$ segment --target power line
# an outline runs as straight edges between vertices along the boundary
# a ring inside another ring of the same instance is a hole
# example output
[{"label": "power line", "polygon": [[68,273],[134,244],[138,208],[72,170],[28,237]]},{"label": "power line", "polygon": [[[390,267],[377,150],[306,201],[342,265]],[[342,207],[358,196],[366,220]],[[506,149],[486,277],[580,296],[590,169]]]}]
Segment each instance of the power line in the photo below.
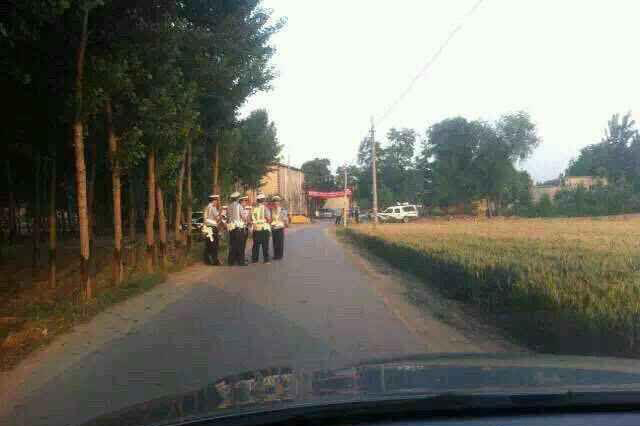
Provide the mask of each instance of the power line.
[{"label": "power line", "polygon": [[408,86],[400,95],[385,111],[376,124],[383,122],[413,88],[416,83],[438,59],[444,50],[455,36],[463,27],[465,22],[473,15],[483,2],[485,0],[478,0],[468,12],[464,16],[458,25],[451,31],[446,39],[441,44],[438,49],[423,66],[415,77],[413,78]]}]

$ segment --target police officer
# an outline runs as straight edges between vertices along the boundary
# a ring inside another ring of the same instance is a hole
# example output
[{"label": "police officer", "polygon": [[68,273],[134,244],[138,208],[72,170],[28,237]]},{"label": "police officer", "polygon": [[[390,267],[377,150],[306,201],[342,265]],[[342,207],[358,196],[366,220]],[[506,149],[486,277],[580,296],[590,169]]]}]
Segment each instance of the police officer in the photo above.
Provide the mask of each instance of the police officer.
[{"label": "police officer", "polygon": [[269,223],[271,220],[270,210],[265,206],[264,202],[266,198],[264,194],[261,193],[256,196],[257,205],[252,210],[253,243],[252,252],[252,262],[257,263],[259,259],[259,253],[261,247],[262,249],[264,264],[269,264],[269,253],[270,227]]},{"label": "police officer", "polygon": [[241,212],[243,208],[238,199],[241,195],[237,192],[235,192],[230,195],[231,202],[228,207],[228,219],[227,228],[229,232],[229,246],[228,265],[233,265],[246,266],[243,249],[244,232],[245,222],[243,219]]},{"label": "police officer", "polygon": [[209,195],[209,203],[205,209],[203,221],[203,231],[205,235],[205,262],[211,265],[221,265],[218,258],[219,238],[219,226],[222,225],[219,208],[219,195],[215,194]]},{"label": "police officer", "polygon": [[241,215],[245,224],[243,231],[242,250],[241,248],[242,254],[242,260],[246,263],[245,257],[246,249],[246,245],[249,234],[249,229],[251,225],[251,207],[247,206],[248,196],[240,196],[239,201],[242,207]]},{"label": "police officer", "polygon": [[271,211],[271,230],[273,242],[273,249],[274,253],[273,258],[275,260],[279,260],[283,258],[284,242],[284,229],[288,220],[284,210],[281,208],[280,204],[281,198],[277,195],[272,198],[273,204]]}]

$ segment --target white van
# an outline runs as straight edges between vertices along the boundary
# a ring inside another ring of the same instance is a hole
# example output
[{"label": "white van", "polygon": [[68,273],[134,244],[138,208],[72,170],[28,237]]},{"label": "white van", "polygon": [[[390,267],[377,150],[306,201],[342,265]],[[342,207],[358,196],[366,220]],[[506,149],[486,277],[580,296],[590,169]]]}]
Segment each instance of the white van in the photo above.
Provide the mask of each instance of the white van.
[{"label": "white van", "polygon": [[395,206],[391,206],[382,212],[378,214],[379,219],[384,222],[400,222],[407,223],[411,220],[418,218],[418,209],[416,205],[412,205],[407,203],[403,203]]}]

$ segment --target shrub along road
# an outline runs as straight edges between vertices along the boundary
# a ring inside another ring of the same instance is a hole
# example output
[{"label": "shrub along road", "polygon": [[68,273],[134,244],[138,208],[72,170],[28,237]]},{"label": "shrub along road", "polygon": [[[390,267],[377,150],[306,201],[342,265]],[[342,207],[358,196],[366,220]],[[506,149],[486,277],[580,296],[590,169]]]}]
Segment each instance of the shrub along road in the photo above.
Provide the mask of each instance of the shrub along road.
[{"label": "shrub along road", "polygon": [[330,224],[314,224],[287,231],[284,260],[267,265],[260,264],[242,268],[196,266],[177,274],[148,292],[111,308],[21,363],[14,371],[0,376],[0,419],[11,424],[29,425],[74,423],[136,403],[158,397],[196,389],[227,375],[270,366],[288,366],[305,369],[334,368],[369,359],[429,352],[496,352],[505,348],[486,336],[471,336],[458,331],[408,303],[401,278],[392,274],[384,274],[329,235]]}]

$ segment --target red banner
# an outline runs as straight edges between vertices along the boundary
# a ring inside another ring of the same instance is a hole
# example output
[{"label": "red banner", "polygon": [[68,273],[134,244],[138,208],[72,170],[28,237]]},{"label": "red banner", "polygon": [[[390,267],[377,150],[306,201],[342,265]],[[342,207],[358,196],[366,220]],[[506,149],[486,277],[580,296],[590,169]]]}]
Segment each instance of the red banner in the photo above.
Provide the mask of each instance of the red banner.
[{"label": "red banner", "polygon": [[[312,198],[340,198],[345,196],[345,191],[328,192],[312,191],[308,191],[308,196]],[[351,197],[352,193],[351,189],[346,189],[346,193],[348,197]]]}]

